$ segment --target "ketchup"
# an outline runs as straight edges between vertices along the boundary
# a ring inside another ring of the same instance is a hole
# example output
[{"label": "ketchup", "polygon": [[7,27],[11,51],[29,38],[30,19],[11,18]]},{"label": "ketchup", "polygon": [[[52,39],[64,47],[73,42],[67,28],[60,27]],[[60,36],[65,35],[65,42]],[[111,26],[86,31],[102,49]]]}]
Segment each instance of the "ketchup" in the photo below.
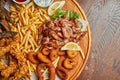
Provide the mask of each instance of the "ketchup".
[{"label": "ketchup", "polygon": [[15,0],[18,2],[23,2],[27,0],[25,0]]}]

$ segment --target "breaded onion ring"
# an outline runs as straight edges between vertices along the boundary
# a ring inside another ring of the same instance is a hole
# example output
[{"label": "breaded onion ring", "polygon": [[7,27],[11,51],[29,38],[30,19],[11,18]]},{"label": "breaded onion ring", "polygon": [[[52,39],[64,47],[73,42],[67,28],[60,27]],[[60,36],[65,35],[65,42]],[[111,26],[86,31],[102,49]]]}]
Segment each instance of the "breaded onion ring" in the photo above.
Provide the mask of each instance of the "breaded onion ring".
[{"label": "breaded onion ring", "polygon": [[39,64],[39,61],[37,59],[37,53],[35,52],[30,52],[27,54],[27,58],[31,63],[35,64]]},{"label": "breaded onion ring", "polygon": [[37,70],[37,73],[39,80],[44,80],[44,79],[41,72],[40,72],[43,67],[47,67],[50,73],[49,76],[49,80],[55,80],[55,66],[54,68],[53,64],[48,64],[40,63],[42,64],[38,64],[36,70],[37,68],[36,72]]},{"label": "breaded onion ring", "polygon": [[58,57],[58,50],[52,49],[50,55],[50,60],[53,61]]},{"label": "breaded onion ring", "polygon": [[68,77],[68,71],[62,67],[61,66],[57,66],[56,68],[56,72],[59,77],[63,80],[66,80]]},{"label": "breaded onion ring", "polygon": [[48,57],[39,52],[37,55],[38,58],[41,62],[46,63],[51,63],[51,62]]},{"label": "breaded onion ring", "polygon": [[44,47],[42,50],[42,54],[46,56],[47,55],[49,55],[49,49]]},{"label": "breaded onion ring", "polygon": [[77,60],[73,59],[66,58],[63,63],[63,66],[67,69],[71,69],[75,68],[75,67],[77,64],[78,63]]},{"label": "breaded onion ring", "polygon": [[58,62],[58,66],[62,66],[62,64],[65,59],[65,57],[63,56],[61,56]]},{"label": "breaded onion ring", "polygon": [[78,51],[72,50],[67,50],[67,54],[69,58],[73,58],[77,56],[78,55]]}]

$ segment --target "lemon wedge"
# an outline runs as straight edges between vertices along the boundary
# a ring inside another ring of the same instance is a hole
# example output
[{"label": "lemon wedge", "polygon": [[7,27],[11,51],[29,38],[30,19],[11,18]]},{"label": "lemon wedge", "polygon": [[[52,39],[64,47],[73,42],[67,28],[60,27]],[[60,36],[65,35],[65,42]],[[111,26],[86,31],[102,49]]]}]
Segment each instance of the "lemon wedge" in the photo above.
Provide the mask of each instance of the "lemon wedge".
[{"label": "lemon wedge", "polygon": [[81,52],[81,55],[84,60],[85,56],[81,48],[77,43],[73,42],[69,42],[65,44],[61,49],[62,50],[76,50]]},{"label": "lemon wedge", "polygon": [[65,2],[66,1],[58,1],[54,2],[50,7],[49,5],[48,11],[48,15],[51,16],[56,12],[56,10],[60,9],[64,6]]}]

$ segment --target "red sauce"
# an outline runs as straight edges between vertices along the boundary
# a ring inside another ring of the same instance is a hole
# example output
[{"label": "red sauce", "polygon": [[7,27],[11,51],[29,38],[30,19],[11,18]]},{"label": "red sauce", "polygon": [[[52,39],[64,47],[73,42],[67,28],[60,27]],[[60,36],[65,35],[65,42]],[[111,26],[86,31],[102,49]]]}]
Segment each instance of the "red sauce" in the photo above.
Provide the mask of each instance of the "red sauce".
[{"label": "red sauce", "polygon": [[15,0],[18,2],[23,2],[27,0],[25,0]]}]

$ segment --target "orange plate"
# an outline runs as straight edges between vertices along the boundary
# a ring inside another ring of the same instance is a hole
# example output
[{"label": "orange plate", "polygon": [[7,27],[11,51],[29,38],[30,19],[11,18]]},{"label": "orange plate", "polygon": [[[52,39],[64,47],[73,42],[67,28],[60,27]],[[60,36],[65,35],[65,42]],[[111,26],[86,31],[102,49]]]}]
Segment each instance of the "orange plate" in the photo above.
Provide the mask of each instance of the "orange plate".
[{"label": "orange plate", "polygon": [[[78,64],[73,70],[69,71],[69,76],[68,74],[69,78],[68,80],[76,80],[79,76],[84,68],[88,59],[90,53],[91,43],[91,36],[90,25],[88,24],[87,30],[88,32],[84,38],[80,41],[80,45],[85,55],[85,59],[83,60],[80,54],[75,58],[77,59],[79,63]],[[63,8],[64,9],[68,10],[72,10],[80,13],[80,18],[81,18],[86,21],[88,22],[88,21],[84,12],[80,5],[75,1],[77,0],[66,0],[66,2]]]}]

